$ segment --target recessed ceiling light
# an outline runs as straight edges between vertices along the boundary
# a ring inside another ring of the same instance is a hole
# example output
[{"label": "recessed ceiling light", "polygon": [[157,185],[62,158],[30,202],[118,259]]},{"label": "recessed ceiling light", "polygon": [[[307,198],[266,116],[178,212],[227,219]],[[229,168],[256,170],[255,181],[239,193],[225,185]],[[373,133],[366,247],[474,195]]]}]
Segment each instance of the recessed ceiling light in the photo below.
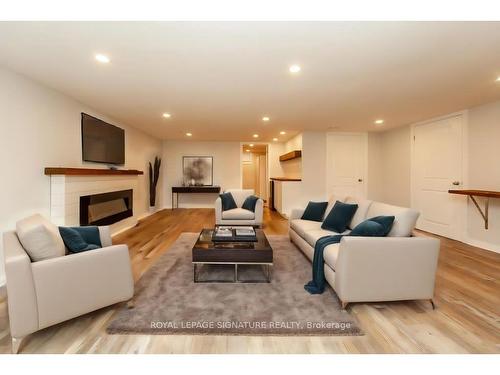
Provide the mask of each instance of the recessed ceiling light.
[{"label": "recessed ceiling light", "polygon": [[260,136],[257,134],[253,134],[253,135],[254,138],[258,138]]},{"label": "recessed ceiling light", "polygon": [[496,82],[500,82],[500,76],[498,76],[496,80]]},{"label": "recessed ceiling light", "polygon": [[278,141],[278,138],[273,138],[273,141],[276,141],[274,142]]},{"label": "recessed ceiling light", "polygon": [[96,60],[102,63],[108,63],[110,62],[110,58],[105,55],[101,54],[96,54],[95,57]]},{"label": "recessed ceiling light", "polygon": [[290,73],[291,73],[295,74],[300,72],[301,71],[301,67],[299,65],[293,64],[295,65],[291,65],[289,68]]},{"label": "recessed ceiling light", "polygon": [[165,118],[171,118],[171,114],[167,113],[163,113],[163,115],[161,115]]},{"label": "recessed ceiling light", "polygon": [[271,121],[269,120],[271,119],[267,116],[263,116],[265,117],[262,117],[262,121],[267,122]]},{"label": "recessed ceiling light", "polygon": [[382,119],[378,119],[374,121],[375,124],[380,125],[384,123],[384,120]]},{"label": "recessed ceiling light", "polygon": [[287,133],[284,131],[280,131],[280,135],[284,135]]},{"label": "recessed ceiling light", "polygon": [[250,150],[248,149],[245,150],[246,152],[250,152]]},{"label": "recessed ceiling light", "polygon": [[185,134],[187,135],[185,136],[191,137],[192,135],[193,134],[189,132]]},{"label": "recessed ceiling light", "polygon": [[248,146],[253,147],[254,147],[254,144],[251,144]]}]

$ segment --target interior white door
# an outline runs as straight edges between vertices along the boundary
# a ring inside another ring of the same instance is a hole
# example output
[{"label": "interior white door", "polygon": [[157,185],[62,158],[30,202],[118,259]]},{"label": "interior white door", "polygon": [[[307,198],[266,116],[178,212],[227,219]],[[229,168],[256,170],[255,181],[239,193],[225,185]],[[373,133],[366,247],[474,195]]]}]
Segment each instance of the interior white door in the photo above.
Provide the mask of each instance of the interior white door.
[{"label": "interior white door", "polygon": [[414,126],[413,131],[413,150],[412,167],[413,171],[412,186],[412,205],[421,212],[417,225],[417,228],[453,239],[461,240],[460,222],[463,217],[463,203],[461,198],[448,193],[448,189],[459,188],[462,184],[462,169],[463,149],[462,145],[463,115],[454,116]]},{"label": "interior white door", "polygon": [[367,135],[364,133],[329,133],[327,139],[327,191],[328,195],[352,196],[360,198],[366,198],[366,179]]}]

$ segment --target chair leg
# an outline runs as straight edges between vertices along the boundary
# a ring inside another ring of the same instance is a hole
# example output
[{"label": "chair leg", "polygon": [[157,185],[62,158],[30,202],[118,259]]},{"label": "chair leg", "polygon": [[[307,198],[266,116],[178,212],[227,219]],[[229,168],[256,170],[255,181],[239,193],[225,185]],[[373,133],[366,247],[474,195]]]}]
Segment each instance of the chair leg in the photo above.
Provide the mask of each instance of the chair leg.
[{"label": "chair leg", "polygon": [[435,304],[433,300],[434,299],[429,299],[429,301],[431,304],[433,310],[437,309],[436,308]]},{"label": "chair leg", "polygon": [[12,345],[12,354],[18,354],[19,352],[20,347],[22,343],[23,338],[16,338],[12,337],[11,341]]},{"label": "chair leg", "polygon": [[345,310],[348,304],[348,302],[341,301],[341,306],[343,310]]}]

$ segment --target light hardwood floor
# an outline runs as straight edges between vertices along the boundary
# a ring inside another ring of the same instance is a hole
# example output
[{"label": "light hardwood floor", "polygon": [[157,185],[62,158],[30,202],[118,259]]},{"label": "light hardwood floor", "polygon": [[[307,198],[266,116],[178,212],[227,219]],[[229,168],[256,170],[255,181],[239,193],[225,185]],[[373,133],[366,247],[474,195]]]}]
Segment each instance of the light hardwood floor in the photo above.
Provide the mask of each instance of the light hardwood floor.
[{"label": "light hardwood floor", "polygon": [[[421,301],[352,304],[347,308],[357,319],[365,332],[365,336],[345,337],[188,336],[182,335],[109,335],[104,331],[119,306],[109,307],[40,331],[26,338],[21,349],[21,353],[500,353],[500,255],[450,240],[441,238],[441,250],[436,283],[436,310],[431,309],[429,302]],[[213,209],[180,209],[161,211],[143,220],[135,227],[115,237],[113,242],[128,244],[136,280],[166,251],[182,232],[198,232],[201,228],[213,226],[214,220]],[[6,303],[0,301],[0,353],[11,353]],[[270,234],[286,234],[288,223],[277,214],[265,209],[265,233]]]}]

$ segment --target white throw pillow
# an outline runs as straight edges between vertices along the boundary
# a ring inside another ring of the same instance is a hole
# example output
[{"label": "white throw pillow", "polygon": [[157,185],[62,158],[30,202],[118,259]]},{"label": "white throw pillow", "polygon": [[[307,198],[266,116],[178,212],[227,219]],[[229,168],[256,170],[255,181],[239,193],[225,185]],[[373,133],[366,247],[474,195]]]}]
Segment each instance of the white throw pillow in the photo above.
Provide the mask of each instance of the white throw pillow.
[{"label": "white throw pillow", "polygon": [[33,262],[44,260],[65,255],[65,246],[57,227],[40,215],[37,214],[16,222],[16,229],[17,235],[23,247]]},{"label": "white throw pillow", "polygon": [[395,216],[394,222],[390,232],[389,231],[388,237],[408,237],[412,235],[412,232],[415,226],[420,213],[414,209],[396,206],[378,202],[373,202],[367,212],[367,218],[371,218],[377,216],[387,216],[391,215]]},{"label": "white throw pillow", "polygon": [[372,201],[370,200],[359,200],[353,197],[348,197],[345,199],[345,203],[350,204],[358,204],[358,207],[348,227],[352,229],[362,222],[369,218],[366,217],[369,208],[370,208]]}]

